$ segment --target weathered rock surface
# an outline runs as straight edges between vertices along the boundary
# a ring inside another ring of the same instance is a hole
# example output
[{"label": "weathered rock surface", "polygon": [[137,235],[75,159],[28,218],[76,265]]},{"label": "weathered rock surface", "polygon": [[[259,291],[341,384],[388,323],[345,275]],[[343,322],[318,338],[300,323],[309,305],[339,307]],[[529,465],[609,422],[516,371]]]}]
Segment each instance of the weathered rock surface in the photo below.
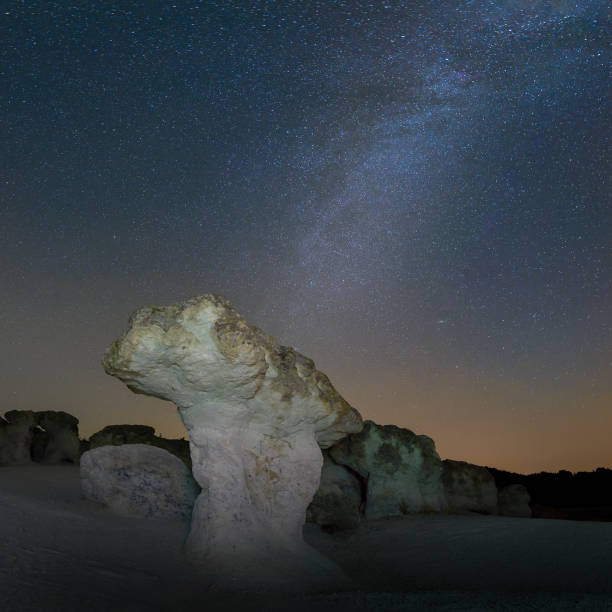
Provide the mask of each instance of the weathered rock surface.
[{"label": "weathered rock surface", "polygon": [[526,488],[520,484],[512,484],[504,487],[498,491],[498,511],[500,515],[515,517],[532,517],[532,512],[530,506],[530,495]]},{"label": "weathered rock surface", "polygon": [[6,413],[4,418],[0,418],[0,465],[17,465],[26,464],[31,462],[31,448],[33,435],[36,424],[36,417],[34,412],[30,411],[10,411]]},{"label": "weathered rock surface", "polygon": [[191,461],[188,441],[180,439],[167,439],[156,435],[153,426],[124,424],[122,425],[110,425],[105,427],[91,436],[89,440],[91,449],[108,445],[139,444],[146,444],[156,446],[165,450],[173,454],[183,461],[191,469]]},{"label": "weathered rock surface", "polygon": [[181,460],[164,450],[150,445],[130,444],[121,446],[106,446],[98,447],[83,454],[80,464],[81,487],[84,494],[88,499],[104,504],[118,514],[154,518],[165,518],[189,520],[195,500],[200,490],[190,471]]},{"label": "weathered rock surface", "polygon": [[442,479],[450,512],[461,512],[470,511],[494,515],[497,511],[497,490],[493,477],[486,468],[461,461],[448,460],[443,460],[443,470]]},{"label": "weathered rock surface", "polygon": [[35,413],[38,427],[34,429],[31,450],[32,459],[37,462],[50,464],[63,462],[78,463],[80,454],[80,443],[78,435],[78,418],[62,411],[44,411]]},{"label": "weathered rock surface", "polygon": [[345,468],[334,463],[325,450],[323,454],[324,460],[319,487],[307,511],[307,521],[327,528],[340,529],[350,529],[355,528],[360,524],[361,518],[362,494],[360,481]]},{"label": "weathered rock surface", "polygon": [[347,435],[361,430],[361,416],[337,393],[327,377],[316,369],[313,362],[291,348],[279,345],[273,338],[249,324],[222,297],[204,295],[170,307],[141,309],[131,317],[129,331],[109,348],[103,361],[106,372],[121,379],[131,390],[173,401],[188,431],[194,476],[202,489],[194,508],[188,547],[194,555],[228,576],[237,575],[268,583],[301,577],[320,580],[324,574],[334,580],[333,566],[303,543],[302,531],[306,510],[318,487],[323,459],[320,451]]},{"label": "weathered rock surface", "polygon": [[442,463],[435,449],[434,442],[429,437],[415,434],[409,430],[390,425],[381,426],[370,421],[366,421],[362,432],[348,436],[329,450],[329,454],[337,464],[347,466],[359,474],[367,483],[367,500],[365,510],[366,518],[371,519],[411,513],[441,511],[447,507],[441,478],[442,472]]}]

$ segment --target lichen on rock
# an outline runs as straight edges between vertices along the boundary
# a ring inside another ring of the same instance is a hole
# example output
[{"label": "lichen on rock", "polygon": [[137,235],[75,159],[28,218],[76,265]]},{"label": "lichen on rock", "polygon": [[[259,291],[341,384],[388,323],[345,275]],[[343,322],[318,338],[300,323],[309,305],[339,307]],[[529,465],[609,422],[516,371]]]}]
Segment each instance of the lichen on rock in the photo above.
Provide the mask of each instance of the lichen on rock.
[{"label": "lichen on rock", "polygon": [[442,471],[442,463],[437,453],[432,439],[426,436],[416,434],[409,430],[392,425],[379,425],[371,421],[366,421],[361,432],[347,437],[329,449],[329,454],[337,464],[348,467],[367,482],[367,499],[365,507],[365,518],[372,519],[428,511],[440,511],[446,509],[446,500],[441,479]]},{"label": "lichen on rock", "polygon": [[85,497],[109,507],[113,512],[124,515],[151,518],[167,518],[179,520],[189,520],[199,489],[189,470],[181,460],[164,450],[151,445],[139,444],[128,444],[119,446],[110,445],[97,447],[83,454],[80,466],[81,487]]}]

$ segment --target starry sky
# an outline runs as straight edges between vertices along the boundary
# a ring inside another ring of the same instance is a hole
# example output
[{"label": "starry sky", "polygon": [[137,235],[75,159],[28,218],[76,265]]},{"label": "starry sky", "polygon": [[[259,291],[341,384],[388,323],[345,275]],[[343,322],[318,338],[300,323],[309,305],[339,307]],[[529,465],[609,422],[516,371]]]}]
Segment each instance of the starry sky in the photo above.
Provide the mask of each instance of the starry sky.
[{"label": "starry sky", "polygon": [[171,403],[135,395],[102,371],[100,359],[136,307],[170,304],[201,293],[220,293],[251,322],[312,358],[362,416],[432,436],[441,456],[522,472],[612,468],[612,209],[610,195],[610,45],[608,8],[603,0],[259,1],[6,1],[0,13],[0,296],[0,409],[66,410],[79,418],[82,437],[112,423],[146,423],[171,438],[187,435]]}]

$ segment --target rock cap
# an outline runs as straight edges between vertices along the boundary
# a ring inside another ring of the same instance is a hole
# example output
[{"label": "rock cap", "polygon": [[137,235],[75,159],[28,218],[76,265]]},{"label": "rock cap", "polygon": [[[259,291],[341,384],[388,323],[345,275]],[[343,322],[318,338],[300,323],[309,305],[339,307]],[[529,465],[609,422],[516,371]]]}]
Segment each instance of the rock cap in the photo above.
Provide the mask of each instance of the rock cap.
[{"label": "rock cap", "polygon": [[259,427],[273,435],[284,435],[303,428],[307,424],[314,428],[316,440],[324,449],[348,434],[360,431],[363,425],[359,413],[346,402],[323,373],[317,370],[313,361],[290,347],[281,345],[272,337],[256,327],[249,325],[225,298],[205,293],[174,306],[141,308],[131,316],[129,330],[110,346],[104,357],[103,366],[107,373],[120,379],[133,391],[159,397],[176,403],[189,430],[189,419],[201,419],[204,405],[207,421],[213,426],[226,427],[241,421]]}]

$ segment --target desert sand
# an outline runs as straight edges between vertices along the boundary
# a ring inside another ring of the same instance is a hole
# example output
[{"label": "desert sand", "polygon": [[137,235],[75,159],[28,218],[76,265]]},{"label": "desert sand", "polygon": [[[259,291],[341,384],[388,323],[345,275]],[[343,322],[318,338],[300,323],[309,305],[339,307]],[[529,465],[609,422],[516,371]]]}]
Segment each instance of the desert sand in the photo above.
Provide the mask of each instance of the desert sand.
[{"label": "desert sand", "polygon": [[6,612],[36,610],[83,611],[114,610],[314,610],[319,611],[360,610],[551,610],[612,610],[612,523],[510,518],[493,516],[429,514],[369,521],[353,532],[326,533],[313,525],[304,526],[305,541],[335,561],[353,582],[342,590],[318,593],[242,593],[239,582],[231,594],[206,585],[206,578],[191,569],[181,551],[188,527],[180,521],[142,519],[118,516],[103,507],[82,497],[77,465],[0,467],[0,608]]}]

